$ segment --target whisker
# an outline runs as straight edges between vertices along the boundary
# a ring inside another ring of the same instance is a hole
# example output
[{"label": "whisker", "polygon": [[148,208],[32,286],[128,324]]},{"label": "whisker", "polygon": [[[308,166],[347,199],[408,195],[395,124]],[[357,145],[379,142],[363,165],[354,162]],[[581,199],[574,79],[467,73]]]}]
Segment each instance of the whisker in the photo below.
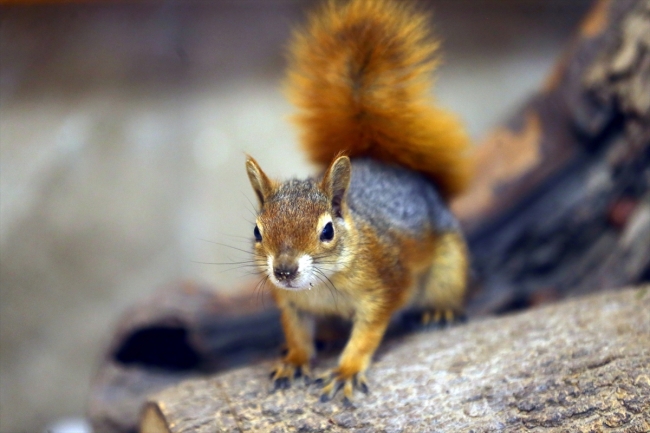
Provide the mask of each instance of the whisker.
[{"label": "whisker", "polygon": [[257,217],[257,212],[253,210],[256,209],[256,206],[252,203],[247,195],[242,191],[240,191],[240,192],[248,202],[250,205],[252,209],[248,208],[246,209],[250,212],[251,212],[254,217]]},{"label": "whisker", "polygon": [[331,285],[338,293],[338,290],[329,277],[319,268],[315,266],[314,265],[314,270],[319,274],[323,276]]},{"label": "whisker", "polygon": [[267,262],[263,261],[243,261],[235,262],[237,261],[225,262],[205,262],[192,260],[192,263],[198,264],[213,265],[251,265],[249,266],[257,265],[255,266],[263,265]]},{"label": "whisker", "polygon": [[[339,310],[337,297],[339,293],[338,289],[336,287],[331,280],[325,273],[321,271],[318,267],[314,266],[313,268],[316,276],[329,290],[335,305],[335,309]],[[325,282],[322,278],[326,278]]]},{"label": "whisker", "polygon": [[223,272],[239,270],[244,269],[246,270],[245,274],[248,275],[261,275],[265,272],[261,271],[258,266],[237,266],[239,267],[235,267],[218,271],[218,273],[223,273]]},{"label": "whisker", "polygon": [[239,248],[226,244],[201,238],[197,238],[200,240],[209,243],[233,249],[247,254],[251,254],[251,253],[255,254],[255,252],[250,250],[246,250]]},{"label": "whisker", "polygon": [[269,275],[267,273],[264,278],[260,279],[258,283],[255,288],[256,295],[256,299],[259,304],[260,300],[260,296],[262,301],[263,302],[261,302],[264,309],[266,308],[264,300],[264,290],[266,287],[266,283],[269,279]]},{"label": "whisker", "polygon": [[236,235],[219,231],[217,231],[213,232],[219,236],[222,236],[240,240],[244,240],[250,242],[252,242],[252,237],[248,236]]},{"label": "whisker", "polygon": [[[351,266],[348,264],[344,264],[337,262],[326,262],[318,261],[314,260],[314,265],[330,265],[335,266],[344,270],[350,270]],[[324,269],[333,272],[335,272],[339,270],[331,267],[328,267],[320,266]]]}]

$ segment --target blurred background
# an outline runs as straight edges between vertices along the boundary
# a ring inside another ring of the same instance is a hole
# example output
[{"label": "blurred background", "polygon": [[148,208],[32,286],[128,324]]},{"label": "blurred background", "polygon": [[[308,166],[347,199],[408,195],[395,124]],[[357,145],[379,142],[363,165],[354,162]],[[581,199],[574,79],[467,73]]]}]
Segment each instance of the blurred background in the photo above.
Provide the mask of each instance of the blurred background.
[{"label": "blurred background", "polygon": [[[246,254],[219,244],[247,249],[254,201],[243,166],[245,151],[255,156],[267,173],[277,177],[304,176],[314,171],[297,150],[295,133],[286,119],[292,110],[282,96],[283,50],[291,29],[315,2],[304,0],[219,0],[209,1],[17,4],[3,0],[0,12],[0,427],[1,433],[57,430],[55,421],[83,417],[88,383],[120,311],[164,285],[182,278],[206,283],[231,294],[246,282],[246,272],[198,262],[230,262],[245,258]],[[439,72],[436,95],[441,104],[458,112],[465,120],[473,138],[479,141],[489,128],[515,109],[544,79],[592,2],[588,0],[422,0],[434,13],[434,27],[444,42],[444,63]]]}]

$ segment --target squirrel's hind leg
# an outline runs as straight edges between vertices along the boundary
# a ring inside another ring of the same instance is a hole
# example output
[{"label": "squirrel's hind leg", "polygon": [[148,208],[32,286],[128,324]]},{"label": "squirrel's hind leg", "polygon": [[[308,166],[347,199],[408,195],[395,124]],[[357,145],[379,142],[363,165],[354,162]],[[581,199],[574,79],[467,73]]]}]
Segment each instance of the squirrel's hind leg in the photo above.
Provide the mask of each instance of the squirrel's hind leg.
[{"label": "squirrel's hind leg", "polygon": [[421,326],[442,325],[464,320],[464,307],[468,278],[468,256],[467,247],[461,232],[444,232],[437,238],[431,266],[424,277],[421,291],[418,295],[409,313],[404,316],[405,321],[412,323],[414,319]]}]

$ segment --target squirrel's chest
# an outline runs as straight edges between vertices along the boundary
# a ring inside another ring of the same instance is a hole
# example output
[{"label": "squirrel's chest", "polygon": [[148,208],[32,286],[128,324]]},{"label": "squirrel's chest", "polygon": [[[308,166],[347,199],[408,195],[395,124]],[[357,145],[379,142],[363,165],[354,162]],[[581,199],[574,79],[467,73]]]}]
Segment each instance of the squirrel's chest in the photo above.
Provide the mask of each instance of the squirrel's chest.
[{"label": "squirrel's chest", "polygon": [[346,318],[351,318],[355,310],[355,301],[350,295],[336,289],[325,284],[322,284],[310,290],[305,290],[298,292],[286,292],[281,295],[298,309],[317,315],[334,315]]}]

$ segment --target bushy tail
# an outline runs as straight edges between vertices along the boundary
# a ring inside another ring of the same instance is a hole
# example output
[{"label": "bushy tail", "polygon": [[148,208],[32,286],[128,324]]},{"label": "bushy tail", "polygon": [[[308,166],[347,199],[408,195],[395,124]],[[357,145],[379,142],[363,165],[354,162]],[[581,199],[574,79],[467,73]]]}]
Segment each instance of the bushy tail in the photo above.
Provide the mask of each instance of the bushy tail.
[{"label": "bushy tail", "polygon": [[367,156],[409,167],[431,177],[445,197],[450,198],[462,191],[468,183],[471,169],[468,157],[469,139],[458,117],[433,105],[429,93],[433,82],[432,73],[437,64],[436,52],[439,44],[429,36],[427,15],[417,12],[409,2],[384,0],[354,0],[344,3],[332,1],[310,16],[306,28],[296,31],[290,49],[287,90],[290,99],[300,110],[295,119],[301,130],[301,143],[313,162],[328,164],[340,153],[352,156]]}]

